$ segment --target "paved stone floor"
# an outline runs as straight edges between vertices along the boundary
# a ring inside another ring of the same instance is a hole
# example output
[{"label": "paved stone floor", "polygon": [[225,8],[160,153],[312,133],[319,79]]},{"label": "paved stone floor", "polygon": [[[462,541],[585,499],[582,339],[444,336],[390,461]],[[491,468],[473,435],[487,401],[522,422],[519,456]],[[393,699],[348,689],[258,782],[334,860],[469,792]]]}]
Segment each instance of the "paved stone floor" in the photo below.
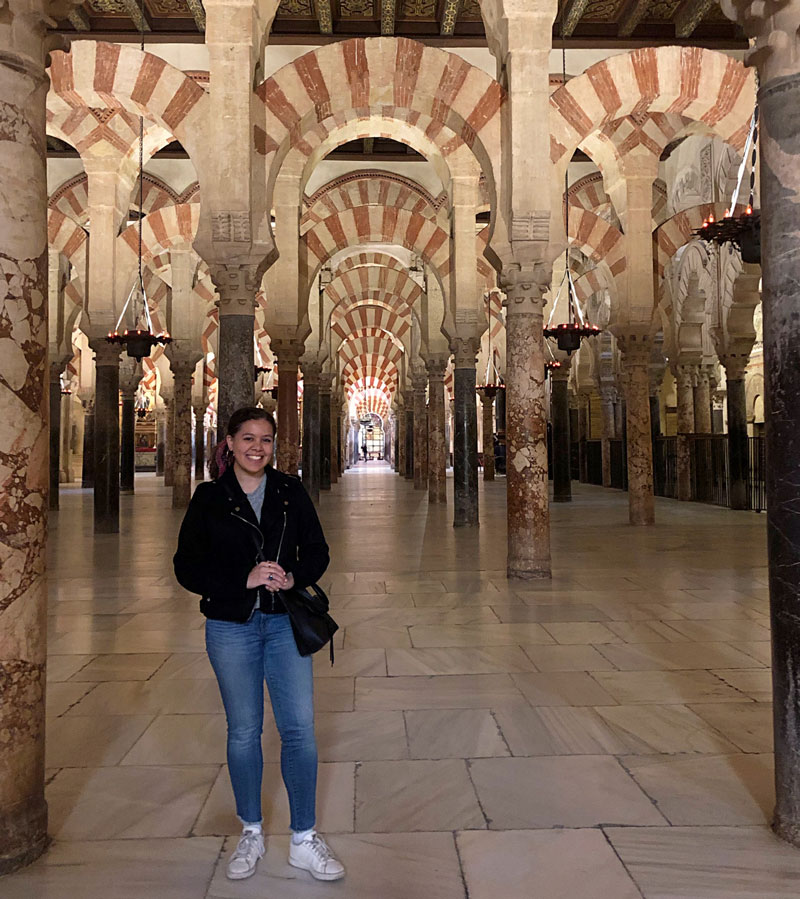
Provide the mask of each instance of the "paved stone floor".
[{"label": "paved stone floor", "polygon": [[553,507],[553,581],[509,584],[505,578],[504,479],[482,486],[481,530],[453,531],[451,509],[430,509],[425,496],[377,462],[352,470],[320,503],[334,563],[325,579],[340,627],[335,668],[319,656],[316,695],[321,763],[319,824],[350,870],[346,881],[325,885],[287,866],[287,806],[278,774],[276,733],[268,724],[264,792],[268,853],[254,878],[236,883],[225,880],[224,861],[237,828],[225,763],[225,725],[217,689],[203,650],[203,621],[193,599],[174,584],[170,563],[180,516],[169,508],[169,495],[153,476],[137,480],[137,497],[122,497],[122,534],[93,538],[90,494],[67,488],[52,522],[47,761],[52,848],[35,866],[0,881],[2,899],[233,899],[238,896],[265,899],[632,899],[765,899],[800,895],[800,853],[775,840],[766,826],[772,805],[769,645],[763,516],[659,500],[655,529],[630,529],[626,494],[579,486],[573,504]]}]

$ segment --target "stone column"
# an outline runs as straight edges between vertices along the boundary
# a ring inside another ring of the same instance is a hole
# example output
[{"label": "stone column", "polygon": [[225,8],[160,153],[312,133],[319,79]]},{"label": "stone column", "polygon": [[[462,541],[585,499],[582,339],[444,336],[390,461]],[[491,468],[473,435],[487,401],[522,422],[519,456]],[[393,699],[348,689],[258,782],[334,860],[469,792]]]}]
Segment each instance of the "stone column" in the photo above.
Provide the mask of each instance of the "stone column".
[{"label": "stone column", "polygon": [[551,386],[551,397],[550,401],[552,428],[553,460],[553,502],[570,502],[572,498],[571,493],[570,449],[569,404],[568,384],[570,369],[567,363],[550,372]]},{"label": "stone column", "polygon": [[217,303],[219,311],[219,328],[216,370],[218,380],[217,421],[218,440],[222,440],[227,432],[227,425],[231,415],[238,408],[253,405],[253,338],[255,322],[255,297],[260,281],[259,269],[254,264],[239,265],[211,265],[211,272],[220,297]]},{"label": "stone column", "polygon": [[580,479],[581,483],[588,483],[588,459],[586,442],[589,436],[589,418],[590,412],[589,405],[590,397],[584,393],[579,396],[578,418],[579,428],[579,461]]},{"label": "stone column", "polygon": [[414,425],[413,441],[414,445],[414,488],[422,490],[427,489],[428,452],[427,415],[426,398],[427,376],[426,372],[414,372],[412,376],[413,391]]},{"label": "stone column", "polygon": [[429,378],[429,418],[428,441],[428,499],[430,504],[446,503],[446,473],[447,451],[445,440],[445,388],[444,379],[448,360],[446,356],[431,356],[426,361]]},{"label": "stone column", "polygon": [[637,333],[618,337],[618,344],[621,348],[625,388],[627,463],[628,480],[629,520],[632,525],[651,525],[655,524],[651,426],[649,403],[649,363],[651,344],[648,335]]},{"label": "stone column", "polygon": [[397,413],[397,432],[396,436],[397,448],[397,472],[401,477],[405,477],[406,469],[406,443],[405,434],[406,410],[404,405],[399,405]]},{"label": "stone column", "polygon": [[320,488],[320,432],[321,428],[320,405],[320,364],[314,361],[303,362],[303,431],[302,454],[302,481],[313,501],[318,503]]},{"label": "stone column", "polygon": [[49,373],[49,510],[54,511],[59,509],[59,487],[61,463],[60,459],[61,443],[61,407],[62,403],[60,375],[62,370],[59,364],[49,366]]},{"label": "stone column", "polygon": [[61,448],[60,459],[61,481],[67,483],[71,483],[73,479],[72,468],[72,402],[70,393],[61,396]]},{"label": "stone column", "polygon": [[90,345],[95,354],[96,369],[94,446],[95,450],[94,505],[94,524],[96,533],[119,533],[119,454],[120,450],[119,409],[119,378],[120,346],[109,344],[104,337],[90,341]]},{"label": "stone column", "polygon": [[[694,385],[694,428],[697,435],[711,435],[712,431],[711,406],[711,394],[710,375],[708,370],[700,367],[696,375]],[[710,502],[712,495],[712,473],[710,456],[697,444],[694,460],[696,470],[694,474],[698,501]]]},{"label": "stone column", "polygon": [[600,391],[603,428],[602,432],[601,445],[602,485],[606,487],[611,487],[611,455],[610,440],[617,436],[615,411],[616,389],[612,387],[601,386]]},{"label": "stone column", "polygon": [[481,393],[483,441],[483,477],[484,481],[493,481],[495,477],[494,446],[494,400],[497,390],[490,387],[484,387]]},{"label": "stone column", "polygon": [[192,379],[199,356],[191,354],[186,355],[171,351],[171,346],[168,351],[173,379],[173,475],[172,508],[183,508],[188,506],[191,495],[192,455],[191,443],[192,437]]},{"label": "stone column", "polygon": [[549,578],[551,574],[550,542],[543,336],[543,295],[551,275],[543,268],[503,272],[506,286],[507,334],[506,406],[508,551],[507,570],[509,578]]},{"label": "stone column", "polygon": [[165,487],[174,487],[175,467],[175,457],[174,453],[175,443],[175,414],[174,387],[173,392],[169,397],[164,396],[165,416],[164,470],[164,483]]},{"label": "stone column", "polygon": [[156,404],[156,475],[160,477],[165,477],[165,466],[167,427],[167,410],[165,405],[160,407]]},{"label": "stone column", "polygon": [[320,467],[320,490],[330,490],[332,481],[332,462],[331,453],[332,449],[331,434],[331,395],[330,374],[323,374],[319,389],[319,445]]},{"label": "stone column", "polygon": [[745,371],[748,361],[747,357],[732,356],[721,359],[726,371],[726,401],[727,405],[729,481],[728,488],[730,509],[744,510],[749,507],[748,487],[749,465],[749,445],[748,438],[745,381]]},{"label": "stone column", "polygon": [[455,411],[454,434],[454,527],[476,527],[479,523],[478,481],[477,470],[477,413],[476,390],[476,362],[477,340],[457,338],[451,342],[454,359],[454,391]]},{"label": "stone column", "polygon": [[46,636],[46,552],[48,469],[47,275],[48,269],[46,156],[45,151],[45,100],[48,84],[44,68],[45,38],[51,4],[38,1],[4,5],[0,19],[0,198],[0,211],[3,350],[0,354],[0,459],[0,556],[3,565],[0,580],[0,867],[0,876],[36,859],[46,847],[47,807],[44,797],[44,707]]},{"label": "stone column", "polygon": [[654,395],[651,393],[649,398],[651,423],[651,429],[653,441],[657,438],[661,436],[660,405],[660,399],[658,395]]},{"label": "stone column", "polygon": [[339,443],[340,421],[338,416],[338,412],[340,405],[340,401],[335,391],[332,390],[329,399],[329,423],[330,463],[329,467],[330,471],[330,484],[332,485],[338,482],[340,468],[339,451]]},{"label": "stone column", "polygon": [[194,471],[195,480],[200,481],[204,480],[205,476],[205,427],[204,423],[205,409],[205,405],[194,405],[195,432],[194,443],[195,450]]},{"label": "stone column", "polygon": [[135,404],[135,396],[142,373],[140,365],[128,357],[124,357],[120,367],[121,421],[120,486],[120,492],[126,494],[134,494],[135,468],[135,423],[136,419]]},{"label": "stone column", "polygon": [[92,488],[94,483],[94,398],[81,401],[84,411],[82,469],[81,488]]},{"label": "stone column", "polygon": [[677,392],[677,498],[682,501],[689,501],[691,497],[691,484],[692,478],[691,451],[689,436],[695,432],[694,411],[694,390],[693,385],[696,372],[696,364],[679,364],[675,373]]},{"label": "stone column", "polygon": [[279,374],[278,386],[277,455],[276,465],[282,471],[295,477],[298,473],[300,436],[297,395],[297,380],[299,359],[304,347],[298,341],[273,339],[271,347],[278,360]]},{"label": "stone column", "polygon": [[405,421],[404,426],[405,460],[404,477],[408,480],[413,480],[415,463],[414,426],[413,393],[407,390],[405,397]]}]

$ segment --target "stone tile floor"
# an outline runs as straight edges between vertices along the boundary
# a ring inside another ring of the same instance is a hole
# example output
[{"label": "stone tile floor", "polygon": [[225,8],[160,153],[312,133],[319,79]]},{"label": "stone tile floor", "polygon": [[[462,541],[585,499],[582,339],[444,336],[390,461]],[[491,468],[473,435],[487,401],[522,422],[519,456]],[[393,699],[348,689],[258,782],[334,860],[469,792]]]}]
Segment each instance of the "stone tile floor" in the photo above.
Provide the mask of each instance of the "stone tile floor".
[{"label": "stone tile floor", "polygon": [[142,899],[220,899],[224,897],[392,899],[765,899],[800,895],[800,853],[775,840],[767,826],[773,802],[764,516],[658,500],[656,528],[635,530],[628,527],[626,494],[578,486],[573,504],[553,507],[553,581],[510,584],[505,578],[504,479],[481,487],[481,529],[453,531],[452,508],[429,508],[426,496],[376,462],[352,470],[320,502],[334,562],[325,580],[340,627],[335,668],[320,655],[316,691],[320,753],[319,823],[348,866],[347,879],[324,885],[286,865],[288,811],[277,765],[277,735],[267,725],[264,794],[268,853],[251,881],[227,882],[223,863],[237,828],[225,763],[225,724],[215,683],[203,650],[203,619],[170,574],[179,514],[171,510],[168,493],[153,476],[138,479],[136,497],[122,497],[122,534],[92,536],[91,495],[68,487],[52,520],[47,762],[52,848],[36,865],[0,881],[2,899]]}]

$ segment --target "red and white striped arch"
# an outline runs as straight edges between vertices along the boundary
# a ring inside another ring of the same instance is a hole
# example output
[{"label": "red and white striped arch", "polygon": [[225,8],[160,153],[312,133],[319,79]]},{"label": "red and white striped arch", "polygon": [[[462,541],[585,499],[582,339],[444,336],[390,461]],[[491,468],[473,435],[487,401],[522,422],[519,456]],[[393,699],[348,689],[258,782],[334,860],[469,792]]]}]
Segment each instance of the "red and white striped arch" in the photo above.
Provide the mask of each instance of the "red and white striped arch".
[{"label": "red and white striped arch", "polygon": [[331,316],[331,329],[341,340],[345,340],[360,333],[367,331],[378,331],[390,333],[399,341],[403,342],[403,337],[409,332],[411,325],[411,317],[407,307],[404,314],[379,306],[370,304],[351,307],[347,312],[340,312],[337,308]]},{"label": "red and white striped arch", "polygon": [[394,297],[408,306],[413,306],[422,295],[422,289],[407,273],[406,269],[394,269],[381,266],[371,265],[354,268],[337,275],[325,289],[327,294],[335,304],[345,306],[356,300],[381,296],[385,294]]},{"label": "red and white striped arch", "polygon": [[78,268],[78,256],[84,259],[86,250],[87,232],[75,220],[58,209],[50,208],[48,212],[48,245],[50,250],[59,253]]},{"label": "red and white striped arch", "polygon": [[743,148],[755,100],[755,75],[740,62],[724,54],[698,47],[669,47],[643,48],[600,61],[556,90],[550,97],[551,159],[555,162],[571,156],[588,136],[610,122],[630,116],[658,113],[673,114],[703,124],[737,149]]},{"label": "red and white striped arch", "polygon": [[[146,216],[142,221],[142,257],[144,262],[148,263],[165,251],[172,249],[191,251],[199,220],[199,204],[191,203],[164,207]],[[116,262],[118,271],[117,284],[124,285],[129,283],[136,268],[138,258],[139,222],[130,225],[119,236]]]},{"label": "red and white striped arch", "polygon": [[386,425],[391,407],[391,395],[381,388],[371,387],[363,387],[357,382],[352,388],[352,395],[355,399],[355,412],[359,420],[371,413],[377,414]]},{"label": "red and white striped arch", "polygon": [[[704,221],[711,215],[718,219],[724,216],[726,209],[725,204],[718,203],[714,204],[703,204],[681,211],[669,219],[654,232],[654,238],[657,255],[657,269],[659,277],[663,278],[665,267],[675,254],[679,250],[693,239],[693,231],[701,227]],[[735,213],[744,212],[745,208],[742,204],[736,207]]]},{"label": "red and white striped arch", "polygon": [[620,278],[627,268],[623,235],[620,231],[598,216],[586,210],[572,208],[570,216],[570,240],[595,262],[607,268],[613,278]]},{"label": "red and white striped arch", "polygon": [[407,272],[407,266],[397,257],[384,252],[369,250],[354,249],[350,255],[343,256],[337,265],[334,274],[339,274],[357,268],[369,266],[382,266],[386,268]]}]

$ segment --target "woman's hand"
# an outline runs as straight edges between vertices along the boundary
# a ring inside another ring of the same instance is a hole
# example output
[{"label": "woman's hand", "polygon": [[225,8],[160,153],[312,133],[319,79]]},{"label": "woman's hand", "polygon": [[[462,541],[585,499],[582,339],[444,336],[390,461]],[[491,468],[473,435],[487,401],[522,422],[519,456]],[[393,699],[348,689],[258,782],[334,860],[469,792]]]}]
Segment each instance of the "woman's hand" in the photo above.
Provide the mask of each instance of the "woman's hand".
[{"label": "woman's hand", "polygon": [[291,589],[294,585],[293,574],[285,572],[283,568],[275,562],[262,562],[255,566],[248,575],[247,588],[252,589],[262,586],[273,592],[278,590]]}]

